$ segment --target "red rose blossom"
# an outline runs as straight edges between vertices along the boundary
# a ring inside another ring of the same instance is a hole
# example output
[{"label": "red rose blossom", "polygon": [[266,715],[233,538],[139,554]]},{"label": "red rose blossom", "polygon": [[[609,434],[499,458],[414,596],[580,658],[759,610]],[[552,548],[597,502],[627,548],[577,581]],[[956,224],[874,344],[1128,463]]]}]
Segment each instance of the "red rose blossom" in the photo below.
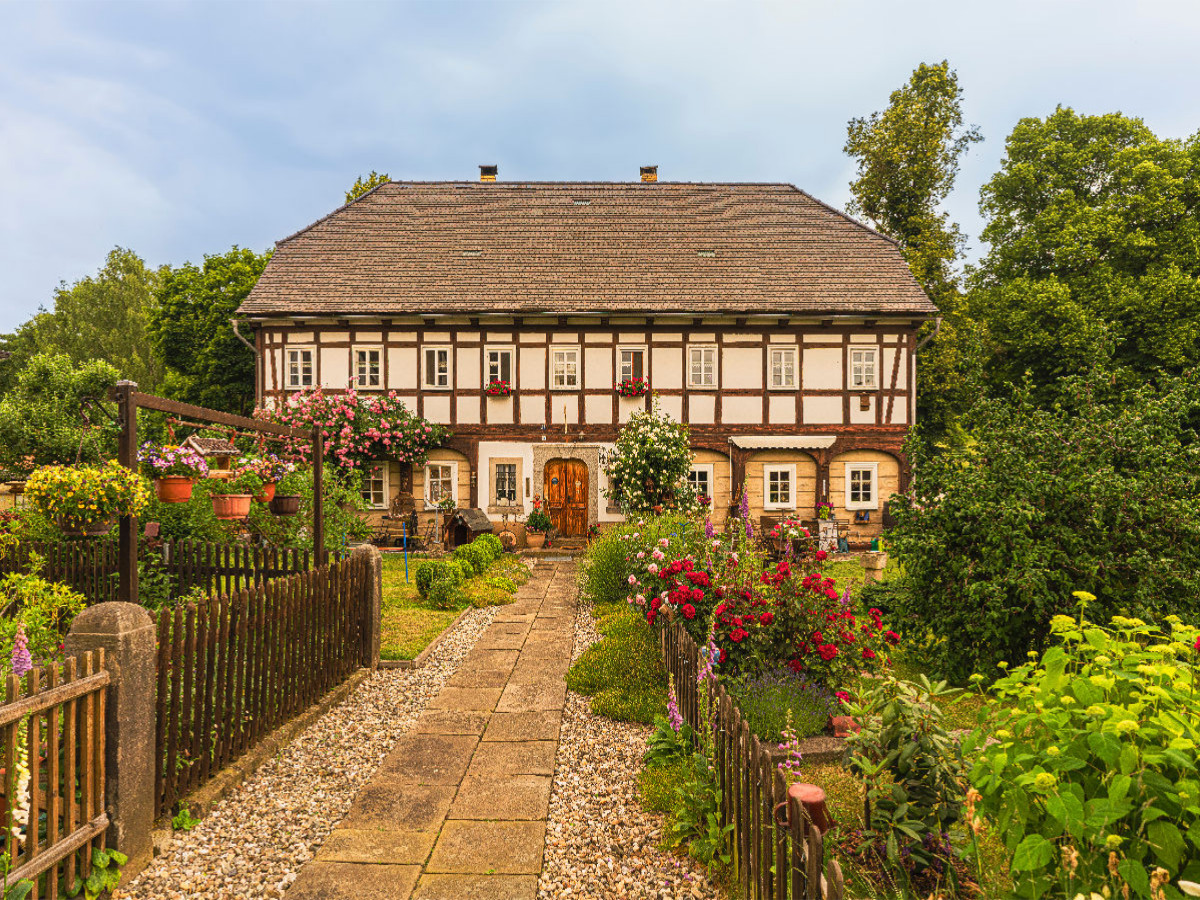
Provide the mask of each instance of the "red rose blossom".
[{"label": "red rose blossom", "polygon": [[872,660],[876,658],[875,652],[869,648],[863,648],[862,653],[862,658],[865,660]]},{"label": "red rose blossom", "polygon": [[830,661],[838,655],[838,650],[836,646],[829,644],[822,644],[818,649],[819,654],[824,661]]},{"label": "red rose blossom", "polygon": [[741,628],[737,628],[729,634],[729,639],[735,643],[740,643],[749,633]]},{"label": "red rose blossom", "polygon": [[[886,642],[892,645],[898,645],[900,641],[900,636],[895,632],[890,630],[884,633],[884,638]],[[1200,639],[1198,639],[1198,643],[1200,643]]]},{"label": "red rose blossom", "polygon": [[762,625],[768,625],[772,622],[774,617],[773,613],[769,612],[765,612],[760,615],[759,620]]},{"label": "red rose blossom", "polygon": [[682,608],[682,613],[686,619],[691,620],[695,618],[696,612],[695,608],[690,604],[685,604]]},{"label": "red rose blossom", "polygon": [[826,559],[828,554],[823,550],[817,550],[814,556],[816,561],[820,562]]},{"label": "red rose blossom", "polygon": [[662,604],[662,599],[657,596],[651,599],[651,607],[652,611],[656,611],[660,608]]}]

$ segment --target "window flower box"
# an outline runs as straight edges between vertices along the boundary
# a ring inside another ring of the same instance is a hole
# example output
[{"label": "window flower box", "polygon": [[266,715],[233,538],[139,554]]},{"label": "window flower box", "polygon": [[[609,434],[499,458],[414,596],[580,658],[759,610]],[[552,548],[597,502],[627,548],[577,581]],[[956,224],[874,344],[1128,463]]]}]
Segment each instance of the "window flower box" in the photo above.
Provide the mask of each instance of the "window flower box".
[{"label": "window flower box", "polygon": [[649,393],[650,388],[647,379],[638,377],[633,377],[621,381],[614,384],[614,390],[619,396],[631,398],[635,398],[644,396]]},{"label": "window flower box", "polygon": [[509,397],[512,393],[512,386],[508,381],[500,380],[490,382],[484,390],[485,395],[489,397]]}]

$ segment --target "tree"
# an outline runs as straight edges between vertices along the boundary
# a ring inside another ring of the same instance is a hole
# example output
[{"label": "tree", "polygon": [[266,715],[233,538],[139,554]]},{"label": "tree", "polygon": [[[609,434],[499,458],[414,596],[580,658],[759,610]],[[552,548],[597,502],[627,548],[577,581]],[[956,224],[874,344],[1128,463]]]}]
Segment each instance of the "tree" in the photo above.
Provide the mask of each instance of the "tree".
[{"label": "tree", "polygon": [[696,498],[687,480],[692,460],[688,427],[675,421],[662,411],[656,395],[649,409],[633,414],[620,431],[606,469],[609,480],[608,497],[615,503],[632,512],[645,512],[657,507],[677,509],[689,507]]},{"label": "tree", "polygon": [[[109,416],[100,407],[122,374],[102,359],[76,364],[66,354],[41,353],[33,356],[18,374],[13,388],[0,402],[0,467],[23,472],[42,465],[74,463],[78,453],[84,462],[99,462],[115,454],[117,428],[110,417],[113,409],[108,405]],[[83,411],[84,400],[96,401]]]},{"label": "tree", "polygon": [[1192,622],[1200,616],[1200,447],[1193,428],[1200,417],[1200,373],[1194,372],[1110,401],[1094,385],[1079,378],[1066,379],[1060,403],[1041,409],[1028,385],[1020,387],[1013,398],[981,398],[965,417],[970,441],[934,455],[921,439],[910,445],[910,456],[920,473],[913,495],[893,499],[897,523],[888,538],[912,584],[907,610],[934,637],[931,652],[943,674],[961,682],[976,671],[993,678],[998,662],[1022,663],[1027,651],[1045,647],[1052,616],[1076,612],[1076,590],[1097,596],[1087,615],[1098,622],[1118,613],[1158,620],[1175,613]]},{"label": "tree", "polygon": [[76,365],[91,360],[103,360],[115,367],[123,378],[137,381],[145,390],[154,390],[162,379],[164,370],[147,339],[148,322],[155,305],[154,292],[160,275],[132,251],[117,246],[109,254],[103,267],[93,276],[85,277],[69,287],[64,281],[56,291],[52,309],[42,309],[4,341],[12,356],[8,366],[14,374],[37,353],[66,354]]},{"label": "tree", "polygon": [[[962,92],[955,73],[945,61],[935,65],[920,64],[904,86],[892,93],[886,110],[850,120],[844,151],[858,161],[857,177],[851,184],[850,214],[863,216],[874,227],[896,240],[915,277],[944,315],[937,337],[923,350],[918,395],[918,420],[926,433],[942,435],[973,397],[975,327],[960,311],[958,263],[966,241],[959,228],[940,207],[953,188],[961,156],[982,137],[975,126],[963,127]],[[931,326],[926,326],[921,336],[928,336]]]},{"label": "tree", "polygon": [[248,415],[254,404],[254,354],[234,334],[231,322],[237,309],[258,280],[270,257],[270,252],[259,254],[236,246],[222,255],[207,255],[201,268],[191,263],[163,272],[156,293],[157,304],[150,321],[150,335],[155,351],[169,370],[162,390],[171,397],[229,412]]},{"label": "tree", "polygon": [[981,209],[989,221],[982,235],[991,247],[971,281],[971,312],[987,326],[988,371],[993,392],[1030,375],[1042,403],[1051,404],[1059,394],[1057,380],[1065,374],[1105,370],[1118,389],[1180,373],[1200,364],[1200,134],[1185,142],[1159,139],[1138,119],[1116,114],[1085,116],[1061,106],[1049,117],[1022,119],[1009,137],[1000,170],[982,190]]},{"label": "tree", "polygon": [[349,203],[379,186],[391,182],[390,176],[385,173],[378,173],[373,170],[365,177],[359,176],[352,187],[345,195],[345,202]]}]

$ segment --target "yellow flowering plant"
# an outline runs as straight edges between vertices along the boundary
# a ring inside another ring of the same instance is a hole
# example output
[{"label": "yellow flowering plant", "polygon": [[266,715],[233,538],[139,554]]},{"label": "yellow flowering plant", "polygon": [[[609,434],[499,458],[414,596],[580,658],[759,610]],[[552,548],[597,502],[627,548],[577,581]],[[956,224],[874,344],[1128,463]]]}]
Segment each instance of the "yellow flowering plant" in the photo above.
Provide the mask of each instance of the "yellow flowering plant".
[{"label": "yellow flowering plant", "polygon": [[140,515],[150,502],[150,492],[144,480],[136,473],[113,461],[102,467],[44,466],[31,474],[26,487],[26,497],[29,504],[65,531],[89,531],[121,515]]}]

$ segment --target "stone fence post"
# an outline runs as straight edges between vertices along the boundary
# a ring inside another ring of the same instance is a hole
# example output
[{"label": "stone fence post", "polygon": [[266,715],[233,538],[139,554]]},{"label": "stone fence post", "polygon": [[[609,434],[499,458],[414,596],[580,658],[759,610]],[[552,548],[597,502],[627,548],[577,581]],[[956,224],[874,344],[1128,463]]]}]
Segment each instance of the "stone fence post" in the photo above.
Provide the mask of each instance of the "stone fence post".
[{"label": "stone fence post", "polygon": [[105,667],[110,675],[105,726],[106,810],[111,820],[107,834],[109,845],[130,857],[123,871],[129,877],[142,869],[152,859],[152,830],[155,812],[155,703],[157,658],[155,626],[151,617],[142,606],[125,602],[105,602],[81,611],[74,620],[65,641],[65,656],[74,656],[103,647],[105,654]]},{"label": "stone fence post", "polygon": [[370,657],[362,663],[370,669],[378,669],[380,660],[381,639],[382,589],[382,555],[379,549],[373,545],[365,544],[355,548],[352,552],[351,559],[365,559],[368,571],[367,587],[368,595],[366,604],[367,620],[363,625],[366,632],[366,648]]}]

